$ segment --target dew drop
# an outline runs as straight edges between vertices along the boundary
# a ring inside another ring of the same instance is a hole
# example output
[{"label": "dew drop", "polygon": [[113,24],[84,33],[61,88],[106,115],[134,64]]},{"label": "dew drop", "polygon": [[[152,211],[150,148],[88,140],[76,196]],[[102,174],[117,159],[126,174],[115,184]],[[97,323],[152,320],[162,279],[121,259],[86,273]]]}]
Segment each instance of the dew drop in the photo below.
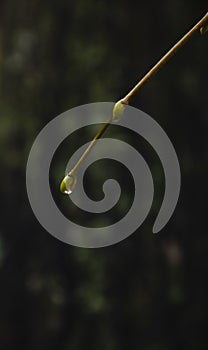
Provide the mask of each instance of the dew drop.
[{"label": "dew drop", "polygon": [[64,194],[68,194],[68,195],[72,193],[76,185],[77,181],[76,175],[74,173],[73,175],[69,173],[69,174],[66,175],[62,181],[60,185],[60,191]]}]

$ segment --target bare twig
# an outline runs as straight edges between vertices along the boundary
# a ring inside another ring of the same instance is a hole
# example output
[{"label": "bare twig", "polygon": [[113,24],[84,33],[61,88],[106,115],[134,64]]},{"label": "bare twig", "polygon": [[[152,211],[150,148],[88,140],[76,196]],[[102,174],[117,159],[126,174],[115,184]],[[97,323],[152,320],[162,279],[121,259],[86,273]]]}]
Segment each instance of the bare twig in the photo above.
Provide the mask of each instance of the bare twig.
[{"label": "bare twig", "polygon": [[208,18],[208,11],[203,18],[195,25],[164,55],[148,72],[132,89],[127,95],[116,103],[112,112],[112,114],[98,132],[93,139],[90,144],[75,165],[65,178],[63,180],[60,187],[62,192],[68,193],[64,191],[65,187],[65,179],[67,176],[71,178],[71,184],[75,178],[75,173],[80,165],[87,156],[97,141],[103,134],[109,126],[111,121],[121,117],[125,106],[129,104],[129,103],[132,98],[151,77],[170,59],[178,49],[182,47],[193,35],[199,29],[203,35],[207,30]]}]

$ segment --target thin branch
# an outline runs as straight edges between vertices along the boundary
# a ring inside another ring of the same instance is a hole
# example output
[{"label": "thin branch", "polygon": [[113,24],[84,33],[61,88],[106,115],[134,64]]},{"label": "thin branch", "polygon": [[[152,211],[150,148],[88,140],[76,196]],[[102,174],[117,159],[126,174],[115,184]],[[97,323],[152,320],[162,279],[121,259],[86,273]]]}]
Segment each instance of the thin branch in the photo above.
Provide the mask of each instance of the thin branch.
[{"label": "thin branch", "polygon": [[166,53],[148,72],[125,97],[121,100],[123,104],[128,104],[130,100],[143,85],[161,68],[175,53],[178,49],[182,47],[192,36],[196,31],[203,27],[206,22],[208,22],[208,11],[205,16],[190,30]]},{"label": "thin branch", "polygon": [[[193,35],[197,30],[203,29],[207,25],[208,21],[208,11],[203,18],[183,36],[164,56],[153,66],[143,78],[139,81],[127,95],[116,103],[112,112],[111,116],[101,128],[95,136],[89,145],[75,165],[72,169],[68,174],[69,176],[73,176],[80,165],[87,156],[97,141],[103,134],[109,126],[111,121],[115,118],[118,110],[118,116],[122,116],[122,110],[121,106],[129,104],[130,100],[151,77],[171,58],[177,50],[183,46]],[[202,30],[201,33],[204,31]]]},{"label": "thin branch", "polygon": [[79,166],[83,161],[91,150],[92,148],[95,144],[98,139],[101,138],[101,137],[108,127],[110,124],[111,118],[111,116],[101,128],[95,136],[89,145],[80,158],[77,162],[76,164],[70,172],[69,172],[71,176],[77,170]]}]

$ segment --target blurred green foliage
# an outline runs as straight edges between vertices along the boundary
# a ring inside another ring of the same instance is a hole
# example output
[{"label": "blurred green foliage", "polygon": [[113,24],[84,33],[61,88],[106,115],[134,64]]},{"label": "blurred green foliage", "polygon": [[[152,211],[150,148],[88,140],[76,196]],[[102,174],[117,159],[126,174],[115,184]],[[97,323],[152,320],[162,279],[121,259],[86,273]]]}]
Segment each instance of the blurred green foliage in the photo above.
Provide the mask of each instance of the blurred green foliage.
[{"label": "blurred green foliage", "polygon": [[[57,350],[82,349],[119,350],[123,349],[162,350],[188,349],[206,350],[208,346],[208,337],[206,329],[208,281],[207,190],[207,64],[208,54],[207,35],[197,35],[146,85],[131,103],[154,117],[166,131],[175,146],[181,166],[182,178],[182,189],[180,199],[174,215],[164,230],[158,235],[151,235],[151,227],[160,205],[164,183],[163,173],[157,158],[144,142],[113,128],[107,131],[106,135],[116,135],[133,143],[148,159],[155,181],[155,192],[154,205],[148,218],[134,235],[114,246],[97,250],[84,249],[68,246],[49,235],[36,221],[28,202],[25,186],[25,169],[29,150],[37,134],[46,123],[65,110],[84,103],[103,101],[115,101],[122,97],[187,29],[197,22],[207,10],[205,1],[177,1],[145,2],[117,0],[112,2],[103,0],[51,1],[2,0],[0,12],[0,170],[1,217],[0,229],[0,349],[5,350]],[[94,133],[83,130],[66,142],[57,154],[51,177],[55,198],[60,201],[59,182],[63,176],[66,160],[81,141],[89,141]],[[89,189],[100,188],[103,171],[98,168],[88,175]],[[125,193],[125,177],[115,168],[115,176],[119,177]],[[128,188],[122,203],[130,202],[131,192]],[[111,217],[119,217],[125,205],[121,206]],[[104,222],[106,218],[95,217],[95,223]],[[76,208],[71,208],[73,215],[77,215]]]}]

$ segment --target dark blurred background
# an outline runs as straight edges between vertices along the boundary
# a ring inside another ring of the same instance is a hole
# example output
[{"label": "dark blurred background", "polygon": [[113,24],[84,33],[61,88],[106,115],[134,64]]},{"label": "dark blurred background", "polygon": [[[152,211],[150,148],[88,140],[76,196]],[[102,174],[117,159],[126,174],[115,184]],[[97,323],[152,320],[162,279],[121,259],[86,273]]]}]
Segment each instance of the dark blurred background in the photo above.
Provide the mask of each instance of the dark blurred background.
[{"label": "dark blurred background", "polygon": [[[208,336],[206,324],[208,316],[207,300],[208,290],[207,177],[207,138],[208,122],[207,109],[208,35],[196,34],[138,94],[132,101],[132,105],[151,115],[164,129],[174,144],[181,165],[182,181],[181,195],[173,216],[162,232],[157,235],[150,233],[160,205],[164,188],[164,178],[157,156],[150,156],[141,139],[138,143],[147,156],[156,181],[156,192],[151,212],[141,227],[127,239],[113,246],[100,249],[85,249],[69,246],[57,240],[42,228],[30,208],[25,187],[25,171],[28,155],[34,139],[42,128],[57,115],[70,108],[86,103],[108,101],[115,101],[124,96],[138,80],[184,33],[207,12],[207,1],[127,1],[81,0],[73,1],[59,0],[2,1],[0,5],[0,77],[1,81],[0,104],[0,191],[1,205],[0,236],[0,350],[67,350],[94,349],[107,350],[135,349],[150,350],[173,350],[177,349],[202,350],[208,349]],[[58,190],[59,182],[63,176],[69,149],[75,147],[78,138],[76,134],[70,144],[66,142],[57,156],[51,180],[57,200],[64,206],[70,205]],[[93,170],[88,183],[99,180],[100,171]],[[89,141],[90,137],[83,131],[83,139]],[[115,215],[120,216],[119,209]],[[76,208],[73,212],[76,218]]]}]

